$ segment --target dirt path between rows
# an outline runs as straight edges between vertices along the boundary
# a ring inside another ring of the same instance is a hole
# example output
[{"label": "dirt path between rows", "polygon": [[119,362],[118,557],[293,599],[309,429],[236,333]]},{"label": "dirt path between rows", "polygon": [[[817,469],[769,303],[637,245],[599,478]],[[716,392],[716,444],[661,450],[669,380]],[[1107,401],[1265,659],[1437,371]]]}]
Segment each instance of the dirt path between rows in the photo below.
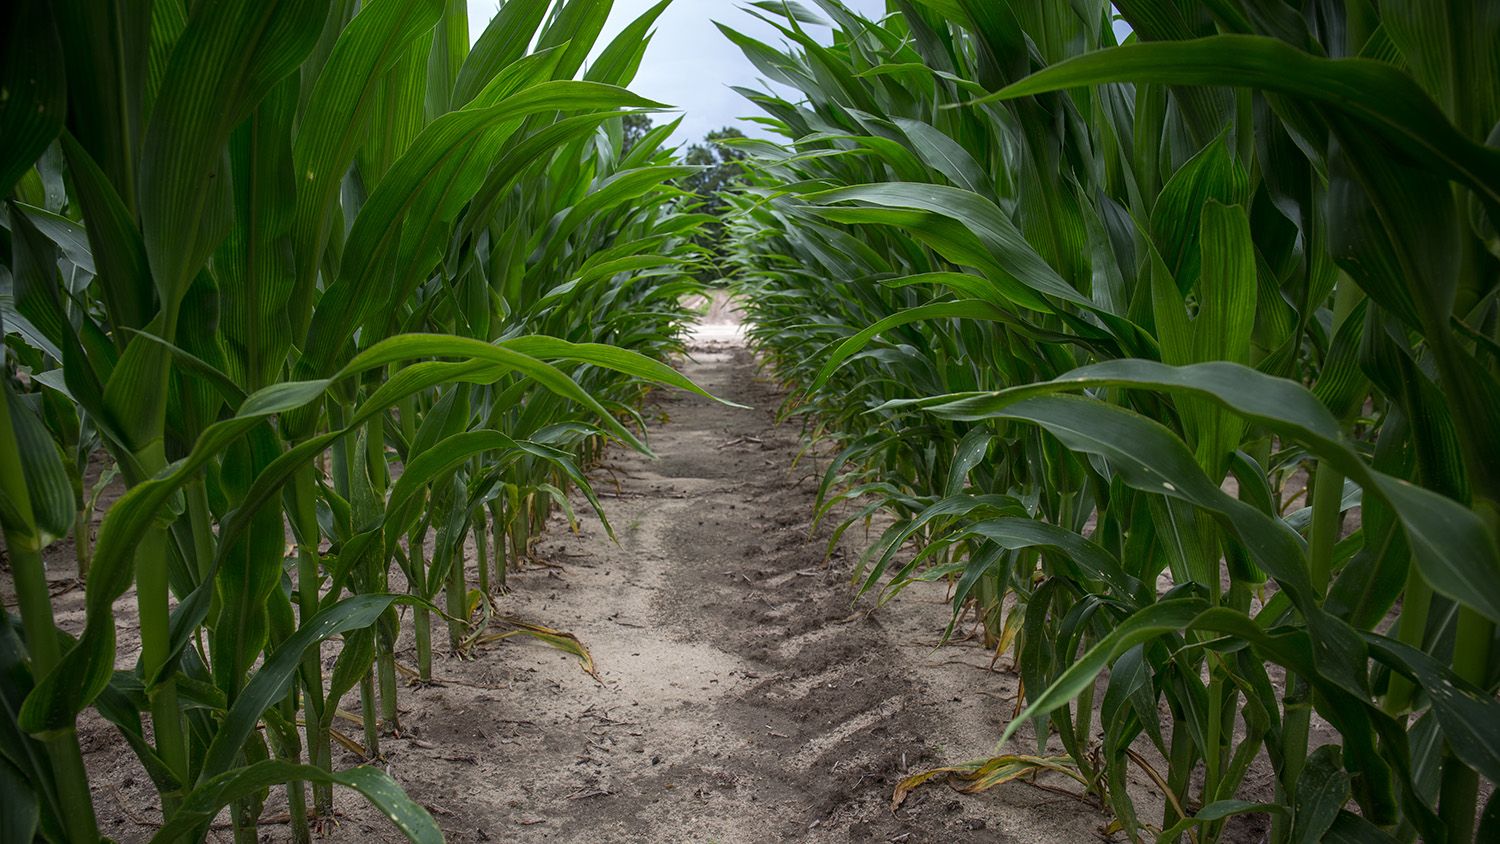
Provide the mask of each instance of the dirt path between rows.
[{"label": "dirt path between rows", "polygon": [[[656,460],[618,447],[593,477],[619,541],[615,543],[591,514],[577,533],[557,515],[537,549],[537,561],[509,578],[513,590],[496,601],[499,613],[576,634],[597,665],[595,677],[564,652],[520,638],[481,647],[470,659],[440,654],[433,670],[437,684],[402,688],[402,733],[382,739],[382,759],[369,760],[335,745],[335,766],[379,764],[430,810],[451,842],[1099,842],[1110,817],[1093,804],[1067,794],[1077,785],[1060,776],[1036,784],[1014,782],[982,795],[961,795],[940,784],[917,790],[897,812],[889,807],[894,786],[904,775],[987,755],[1014,711],[1017,681],[1006,660],[990,671],[990,654],[971,641],[935,648],[948,617],[943,585],[912,586],[894,601],[875,611],[869,599],[857,602],[849,578],[864,536],[852,536],[825,561],[829,526],[812,531],[813,497],[827,458],[803,457],[797,425],[776,425],[780,395],[742,346],[701,338],[682,370],[710,392],[749,406],[743,411],[681,393],[657,392],[647,411]],[[142,768],[114,729],[91,712],[79,723],[102,830],[120,842],[147,841],[161,822],[156,799]],[[377,813],[352,792],[338,792],[335,823],[321,839],[341,842],[395,842],[402,839]],[[70,577],[66,542],[50,550],[60,624],[76,633],[82,622],[82,591]],[[119,668],[134,664],[138,651],[132,594],[116,603],[120,628]],[[262,818],[261,841],[289,841],[284,796],[274,793]],[[397,661],[415,665],[410,622],[404,622]],[[223,817],[209,833],[210,842],[232,838]],[[1145,818],[1160,810],[1140,781]],[[357,740],[360,727],[343,721],[337,727]]]},{"label": "dirt path between rows", "polygon": [[[801,841],[961,841],[1068,842],[1098,840],[1108,816],[1077,799],[1019,782],[973,798],[938,785],[918,792],[895,814],[889,807],[893,785],[906,773],[987,753],[1013,709],[1014,676],[986,671],[989,655],[971,643],[933,650],[947,617],[941,587],[911,591],[875,613],[853,603],[848,556],[841,552],[825,567],[826,531],[809,536],[816,470],[807,462],[792,470],[800,441],[796,426],[774,424],[777,397],[744,349],[719,347],[685,363],[685,372],[712,392],[755,408],[744,412],[685,395],[660,395],[651,411],[665,419],[650,431],[657,460],[617,449],[594,478],[620,542],[611,542],[596,519],[586,519],[577,536],[556,524],[538,549],[543,564],[514,576],[501,611],[578,634],[597,660],[598,681],[580,671],[576,660],[536,643],[513,642],[483,651],[473,661],[441,660],[434,671],[446,684],[403,694],[406,733],[383,744],[389,771],[435,814],[451,841],[730,842]],[[349,814],[336,840],[383,839],[390,831],[347,795],[339,803]]]}]

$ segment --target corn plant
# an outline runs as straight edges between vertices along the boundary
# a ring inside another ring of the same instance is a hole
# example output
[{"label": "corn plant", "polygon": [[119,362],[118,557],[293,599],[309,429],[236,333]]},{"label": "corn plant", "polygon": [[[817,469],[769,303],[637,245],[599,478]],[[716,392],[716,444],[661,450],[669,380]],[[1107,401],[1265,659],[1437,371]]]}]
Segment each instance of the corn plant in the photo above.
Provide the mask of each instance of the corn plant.
[{"label": "corn plant", "polygon": [[[862,585],[894,594],[915,578],[952,580],[955,614],[973,606],[993,647],[1013,650],[1028,704],[1004,735],[1034,722],[1040,746],[1055,735],[1079,780],[1108,804],[1129,838],[1216,840],[1239,814],[1269,815],[1273,840],[1474,841],[1494,836],[1495,804],[1479,806],[1480,780],[1497,781],[1494,627],[1500,576],[1488,430],[1496,423],[1496,221],[1499,28],[1483,4],[1041,3],[893,0],[883,21],[862,20],[835,0],[816,3],[836,29],[831,47],[809,36],[807,8],[756,4],[789,45],[780,49],[725,29],[767,78],[800,91],[802,102],[747,90],[784,142],[746,142],[753,183],[734,197],[733,257],[763,357],[797,392],[789,409],[838,442],[819,505],[852,525],[884,509],[894,521],[863,558]],[[1140,818],[1125,789],[1127,768],[1139,766],[1164,794],[1162,818]],[[1009,755],[965,768],[971,778],[1003,781],[1024,756]],[[1250,800],[1242,787],[1252,765],[1269,765],[1277,792]],[[1339,731],[1337,744],[1309,746],[1313,711]]]},{"label": "corn plant", "polygon": [[[699,390],[659,360],[678,348],[700,216],[681,213],[667,182],[688,172],[661,149],[666,131],[622,156],[623,117],[660,107],[627,91],[665,1],[629,25],[584,69],[613,4],[509,0],[470,48],[466,5],[452,0],[21,3],[7,5],[0,105],[7,368],[0,419],[0,516],[21,614],[0,627],[7,823],[19,840],[99,840],[74,724],[87,706],[115,725],[160,794],[164,823],[153,840],[199,839],[227,806],[237,839],[251,841],[269,788],[283,783],[297,839],[332,813],[332,785],[359,790],[411,840],[441,840],[433,819],[376,767],[333,770],[332,723],[343,696],[360,689],[367,756],[376,757],[382,728],[395,729],[400,608],[410,608],[424,673],[430,675],[430,621],[441,588],[455,645],[473,636],[461,537],[488,534],[487,514],[500,513],[495,545],[524,544],[573,486],[593,500],[581,468],[611,439],[645,449],[630,413],[650,383]],[[73,530],[87,561],[86,624],[76,639],[55,629],[42,565],[44,546]],[[96,446],[105,449],[129,491],[106,514],[91,555],[82,469]],[[140,660],[132,671],[116,671],[115,601],[133,588],[140,621]],[[439,530],[438,554],[424,560],[428,529]],[[327,644],[339,646],[331,673],[322,667]],[[394,570],[406,575],[407,594],[392,591]]]}]

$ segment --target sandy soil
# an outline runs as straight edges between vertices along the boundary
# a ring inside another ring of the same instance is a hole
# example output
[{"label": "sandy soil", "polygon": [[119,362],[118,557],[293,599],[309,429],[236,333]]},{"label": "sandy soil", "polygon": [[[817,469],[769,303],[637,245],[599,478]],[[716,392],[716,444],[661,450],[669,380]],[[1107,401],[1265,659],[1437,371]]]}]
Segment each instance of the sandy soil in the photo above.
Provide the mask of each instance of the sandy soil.
[{"label": "sandy soil", "polygon": [[[1017,679],[973,642],[935,648],[948,616],[942,585],[916,586],[880,610],[856,599],[848,579],[852,544],[825,563],[826,531],[809,529],[818,462],[806,456],[794,470],[800,431],[773,420],[779,397],[743,348],[717,343],[699,349],[684,371],[712,392],[755,408],[740,411],[681,394],[657,394],[651,440],[658,459],[616,449],[594,476],[619,540],[615,543],[592,517],[573,535],[559,517],[540,544],[537,564],[513,574],[499,612],[577,634],[592,652],[598,675],[585,674],[576,659],[534,641],[515,639],[482,648],[470,659],[439,655],[435,685],[402,689],[402,733],[383,739],[381,765],[434,814],[450,841],[594,842],[941,841],[1076,842],[1105,840],[1109,816],[1062,776],[1009,784],[980,796],[963,796],[942,785],[924,786],[893,813],[891,791],[904,775],[989,754],[1014,709]],[[160,821],[146,777],[113,730],[91,715],[80,728],[104,830],[121,841],[144,841]],[[324,835],[332,841],[396,841],[398,835],[356,795],[337,795],[338,823]],[[274,796],[263,820],[262,841],[287,840],[283,799]],[[135,660],[130,596],[121,601],[121,666]],[[76,624],[82,590],[61,595],[60,624]],[[1159,801],[1140,783],[1136,794],[1142,818],[1159,817]],[[397,658],[414,665],[408,623]],[[1023,753],[1034,747],[1027,729],[1013,746]],[[340,767],[364,761],[343,750]],[[59,559],[59,591],[71,565]],[[214,839],[230,840],[221,823]]]}]

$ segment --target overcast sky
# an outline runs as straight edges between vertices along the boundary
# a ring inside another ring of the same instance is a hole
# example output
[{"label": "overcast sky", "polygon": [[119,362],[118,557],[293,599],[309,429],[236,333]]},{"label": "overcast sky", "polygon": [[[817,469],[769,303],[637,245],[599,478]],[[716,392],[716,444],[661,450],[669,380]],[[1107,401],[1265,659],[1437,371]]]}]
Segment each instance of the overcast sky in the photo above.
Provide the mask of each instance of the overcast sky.
[{"label": "overcast sky", "polygon": [[[755,107],[728,87],[732,85],[760,88],[758,73],[737,47],[726,40],[712,21],[719,21],[760,40],[779,46],[781,39],[779,32],[743,11],[738,0],[676,0],[657,21],[656,33],[631,90],[643,96],[679,107],[687,114],[675,140],[690,142],[701,138],[708,132],[727,125],[737,125],[748,134],[756,134],[753,124],[736,123],[736,118],[759,113]],[[654,4],[657,0],[615,0],[610,22],[600,40],[601,46]],[[471,38],[477,39],[500,5],[499,0],[469,0]],[[846,0],[847,7],[872,18],[884,12],[885,0]],[[828,29],[809,29],[814,36],[827,37]],[[667,114],[653,118],[659,123],[673,118]]]}]

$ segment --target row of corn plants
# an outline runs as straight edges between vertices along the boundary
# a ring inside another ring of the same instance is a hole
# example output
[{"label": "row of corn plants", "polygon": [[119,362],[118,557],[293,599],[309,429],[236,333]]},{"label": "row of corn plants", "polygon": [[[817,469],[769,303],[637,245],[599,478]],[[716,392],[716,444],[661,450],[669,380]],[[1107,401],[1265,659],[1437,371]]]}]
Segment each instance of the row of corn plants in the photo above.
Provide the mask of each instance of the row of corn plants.
[{"label": "row of corn plants", "polygon": [[[1114,813],[1114,827],[1133,841],[1218,840],[1246,822],[1266,825],[1271,841],[1476,841],[1500,837],[1500,803],[1481,799],[1500,778],[1500,658],[1499,455],[1500,283],[1500,20],[1490,3],[1453,3],[891,0],[882,20],[863,19],[836,0],[758,4],[751,11],[780,33],[779,48],[724,28],[779,93],[745,90],[781,141],[749,140],[746,185],[731,196],[730,257],[764,362],[794,389],[785,410],[836,447],[820,490],[819,513],[844,529],[884,515],[855,576],[886,599],[919,580],[948,582],[956,625],[971,615],[990,648],[1013,653],[1025,701],[993,758],[951,769],[979,788],[1041,768],[1066,771]],[[1147,776],[1164,802],[1161,816],[1139,813],[1126,786],[1132,772]],[[1035,725],[1037,749],[1017,752],[1005,743],[1025,724]],[[1274,793],[1246,787],[1256,766],[1273,773]],[[820,19],[834,28],[831,44],[806,30]],[[1315,716],[1338,738],[1316,742]]]},{"label": "row of corn plants", "polygon": [[[628,92],[665,1],[595,48],[613,4],[596,0],[508,0],[471,45],[467,3],[450,0],[115,0],[101,2],[8,2],[0,58],[0,248],[6,365],[0,415],[0,520],[19,615],[0,614],[0,793],[4,793],[3,841],[100,841],[76,724],[88,708],[118,729],[159,793],[163,822],[153,841],[200,840],[227,807],[237,841],[252,841],[271,788],[283,787],[296,841],[333,817],[333,786],[358,790],[410,840],[442,840],[432,817],[378,768],[334,769],[334,738],[375,758],[381,736],[399,728],[397,640],[409,628],[420,680],[431,680],[434,623],[456,652],[522,632],[587,653],[566,635],[499,615],[492,600],[553,512],[576,490],[599,509],[584,472],[609,440],[644,449],[638,405],[652,384],[698,390],[662,361],[680,347],[702,224],[671,183],[693,173],[664,148],[670,125],[624,148],[624,118],[660,107]],[[42,556],[48,545],[72,534],[85,587],[86,624],[70,634],[57,628]],[[139,659],[120,671],[114,603],[132,591],[139,624]],[[92,536],[88,522],[100,489],[116,475],[126,488]],[[342,700],[358,692],[363,744],[335,731]],[[477,584],[465,575],[469,548],[478,557]]]}]

